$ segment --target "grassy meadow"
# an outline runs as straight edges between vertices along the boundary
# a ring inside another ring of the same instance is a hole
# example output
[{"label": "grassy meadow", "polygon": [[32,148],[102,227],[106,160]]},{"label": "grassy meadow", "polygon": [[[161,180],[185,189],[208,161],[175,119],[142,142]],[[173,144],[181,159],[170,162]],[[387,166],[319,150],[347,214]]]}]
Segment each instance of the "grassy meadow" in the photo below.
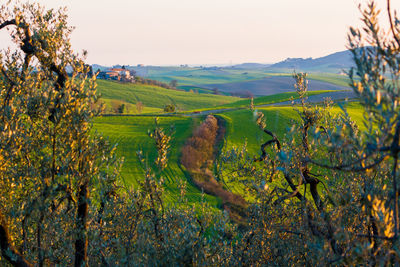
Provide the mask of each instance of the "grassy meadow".
[{"label": "grassy meadow", "polygon": [[[124,162],[121,175],[124,182],[129,186],[137,187],[144,178],[145,171],[137,155],[137,151],[142,150],[150,166],[154,169],[154,160],[156,156],[156,150],[152,139],[146,133],[155,128],[154,117],[159,113],[163,113],[163,107],[167,104],[174,104],[181,113],[174,116],[160,117],[159,122],[160,126],[167,130],[173,125],[175,129],[172,139],[168,165],[161,175],[165,178],[165,198],[168,203],[174,203],[180,195],[179,185],[187,181],[187,195],[189,203],[198,203],[202,197],[202,192],[192,184],[190,178],[183,168],[179,163],[181,150],[186,140],[191,136],[194,129],[205,116],[193,116],[189,113],[210,110],[225,121],[226,129],[224,148],[241,147],[246,141],[248,151],[255,155],[259,154],[260,145],[271,138],[260,131],[255,122],[255,113],[249,110],[250,99],[242,99],[235,97],[211,94],[212,91],[195,85],[199,84],[250,81],[273,76],[292,76],[287,73],[268,73],[261,70],[245,70],[224,69],[210,70],[190,68],[156,68],[148,73],[150,77],[166,82],[174,79],[178,80],[180,90],[165,89],[154,85],[129,84],[103,80],[98,80],[98,90],[102,97],[101,99],[108,109],[116,103],[125,104],[125,114],[134,114],[138,116],[106,116],[95,118],[94,129],[101,134],[109,138],[112,143],[117,143],[117,154],[124,158]],[[253,102],[257,110],[264,113],[268,128],[282,138],[294,121],[299,119],[297,112],[292,106],[263,106],[287,101],[298,98],[297,92],[286,92],[266,96],[256,97]],[[334,74],[323,74],[313,73],[309,77],[316,80],[343,86],[347,84],[346,77]],[[223,181],[228,190],[244,195],[251,199],[244,185],[235,181],[228,179]],[[348,103],[349,114],[359,123],[362,119],[362,107],[356,103]],[[220,204],[220,199],[205,194],[205,199],[210,205],[215,207]],[[308,91],[309,96],[332,92],[328,90]],[[149,114],[141,117],[136,106],[136,102],[143,102],[142,114]],[[336,105],[332,111],[340,113],[340,108]],[[231,109],[222,113],[218,110]]]},{"label": "grassy meadow", "polygon": [[[252,155],[257,157],[261,154],[260,145],[272,138],[260,130],[256,124],[256,113],[249,110],[242,109],[229,112],[225,112],[217,115],[223,119],[226,123],[226,130],[224,150],[229,150],[232,148],[241,148],[246,143],[247,150]],[[295,121],[300,121],[300,117],[293,106],[271,106],[258,108],[256,111],[264,112],[267,128],[271,131],[276,134],[281,141]],[[252,198],[245,185],[231,178],[229,173],[224,173],[224,184],[230,191],[246,196],[246,199],[251,200]],[[363,108],[358,102],[350,102],[344,105],[352,120],[356,122],[360,129],[364,129],[363,120]],[[332,107],[332,113],[341,113],[342,109],[337,105]]]},{"label": "grassy meadow", "polygon": [[[117,154],[125,159],[122,169],[122,178],[127,185],[136,187],[143,178],[145,173],[137,155],[137,151],[142,150],[150,165],[154,168],[154,160],[156,156],[156,150],[152,139],[146,133],[155,127],[153,116],[104,116],[95,119],[94,127],[97,132],[109,138],[112,143],[117,143]],[[187,195],[189,203],[198,203],[202,196],[201,192],[191,183],[184,169],[179,163],[181,150],[187,138],[191,137],[193,129],[201,122],[202,117],[190,117],[172,116],[159,118],[159,124],[167,131],[174,125],[174,131],[169,158],[168,165],[162,174],[165,179],[165,198],[171,204],[180,196],[179,185],[186,180],[188,187]],[[255,113],[247,109],[239,109],[216,114],[225,121],[226,129],[224,149],[229,149],[233,147],[241,147],[246,141],[248,150],[254,156],[259,155],[260,145],[271,138],[260,131],[255,122]],[[264,112],[268,128],[282,138],[295,120],[299,120],[298,112],[291,106],[271,106],[267,107],[258,107],[257,111]],[[362,108],[360,104],[353,102],[347,103],[347,109],[351,117],[362,127]],[[235,181],[227,179],[223,181],[229,190],[244,195],[248,194],[244,185]],[[259,100],[255,99],[255,103],[261,103],[272,101],[284,100],[293,94],[280,94],[280,95],[265,97]],[[204,199],[212,206],[217,207],[220,200],[207,194]],[[341,108],[336,105],[331,111],[335,112],[341,112]],[[246,195],[250,201],[252,196]]]},{"label": "grassy meadow", "polygon": [[[260,131],[255,121],[256,119],[256,111],[263,111],[268,129],[276,133],[278,137],[282,138],[287,131],[292,125],[292,121],[301,119],[293,106],[270,106],[268,107],[258,107],[255,112],[245,109],[238,110],[217,114],[226,121],[227,129],[226,135],[227,147],[241,145],[247,140],[249,151],[259,151],[259,145],[263,143],[267,137],[268,141],[270,138]],[[363,128],[362,119],[363,121],[363,108],[358,102],[351,102],[345,105],[350,117],[357,123],[359,127]],[[332,109],[332,113],[337,113],[342,112],[341,108],[336,105]]]},{"label": "grassy meadow", "polygon": [[143,113],[161,112],[164,106],[168,104],[174,104],[178,110],[186,110],[200,108],[214,107],[234,102],[239,100],[239,98],[229,96],[205,94],[200,94],[176,90],[162,88],[158,86],[139,84],[122,83],[104,80],[98,80],[98,91],[101,95],[103,100],[108,108],[113,100],[125,103],[131,107],[129,113],[135,114],[136,112],[135,104],[139,101],[143,103],[144,108]]},{"label": "grassy meadow", "polygon": [[[283,93],[271,95],[254,98],[253,103],[256,106],[267,105],[272,104],[294,100],[299,98],[298,94],[295,92],[287,92]],[[222,107],[235,108],[247,108],[250,106],[251,100],[249,99],[244,99],[231,103],[222,105]],[[329,90],[321,90],[319,91],[313,91],[307,92],[307,96],[311,96],[326,93],[333,92]]]},{"label": "grassy meadow", "polygon": [[[229,67],[217,68],[201,68],[195,67],[191,68],[187,67],[186,68],[172,67],[148,67],[148,71],[146,73],[147,77],[153,79],[168,83],[172,80],[177,80],[180,86],[190,87],[194,88],[199,85],[232,83],[257,80],[269,77],[276,76],[291,77],[292,75],[293,69],[284,69],[280,71],[266,68],[264,69],[238,69]],[[342,75],[333,73],[329,73],[313,72],[308,75],[308,79],[322,81],[341,86],[348,86],[348,78]]]},{"label": "grassy meadow", "polygon": [[211,68],[160,68],[156,69],[151,69],[148,73],[149,78],[161,81],[168,83],[172,80],[177,80],[179,85],[189,85],[220,84],[232,82],[236,82],[260,79],[265,77],[266,75],[264,71],[254,70],[250,71],[246,70],[237,70],[230,68],[217,69]]},{"label": "grassy meadow", "polygon": [[[155,129],[154,117],[130,116],[107,116],[96,118],[94,124],[94,129],[99,133],[109,138],[111,142],[117,144],[117,154],[125,159],[121,172],[121,176],[126,185],[137,187],[140,181],[144,179],[145,171],[137,155],[137,151],[142,150],[150,166],[154,169],[154,161],[156,157],[156,151],[153,140],[147,134],[148,130]],[[185,171],[180,167],[179,160],[181,149],[187,138],[191,136],[193,128],[197,123],[196,119],[185,117],[159,117],[159,125],[168,131],[172,125],[175,128],[170,149],[168,165],[162,174],[165,180],[166,201],[172,203],[179,197],[180,192],[179,185],[183,182],[187,182],[187,195],[189,203],[196,203],[200,202],[202,195],[201,191],[194,187],[188,180]],[[205,198],[212,206],[217,206],[218,200],[214,197],[206,195]]]}]

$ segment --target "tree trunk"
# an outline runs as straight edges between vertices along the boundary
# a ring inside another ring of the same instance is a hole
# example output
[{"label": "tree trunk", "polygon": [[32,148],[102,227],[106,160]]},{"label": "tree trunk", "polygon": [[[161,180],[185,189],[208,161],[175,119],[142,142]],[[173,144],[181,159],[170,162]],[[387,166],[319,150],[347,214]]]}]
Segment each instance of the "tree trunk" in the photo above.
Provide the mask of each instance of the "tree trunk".
[{"label": "tree trunk", "polygon": [[78,200],[78,207],[76,221],[76,228],[78,232],[75,243],[75,267],[87,266],[87,249],[88,243],[86,231],[87,229],[88,203],[89,192],[88,191],[88,181],[86,181],[79,187]]}]

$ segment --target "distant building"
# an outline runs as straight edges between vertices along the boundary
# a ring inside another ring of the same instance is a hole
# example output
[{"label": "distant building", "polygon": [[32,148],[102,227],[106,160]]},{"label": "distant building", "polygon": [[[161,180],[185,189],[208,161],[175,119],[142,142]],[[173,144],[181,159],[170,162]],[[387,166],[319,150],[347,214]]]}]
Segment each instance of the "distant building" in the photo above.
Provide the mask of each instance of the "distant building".
[{"label": "distant building", "polygon": [[100,79],[115,80],[127,82],[135,82],[135,80],[134,76],[132,76],[129,70],[120,68],[111,68],[111,69],[104,71],[100,72],[97,77]]},{"label": "distant building", "polygon": [[110,73],[111,72],[117,73],[120,76],[124,78],[130,78],[130,74],[129,70],[128,70],[121,68],[114,68],[110,69]]}]

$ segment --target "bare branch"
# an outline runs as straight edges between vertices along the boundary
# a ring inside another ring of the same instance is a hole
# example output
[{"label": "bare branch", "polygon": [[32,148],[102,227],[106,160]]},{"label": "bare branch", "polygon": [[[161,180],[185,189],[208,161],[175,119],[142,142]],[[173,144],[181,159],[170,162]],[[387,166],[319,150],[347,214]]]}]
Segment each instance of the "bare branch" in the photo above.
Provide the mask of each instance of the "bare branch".
[{"label": "bare branch", "polygon": [[389,18],[390,25],[393,36],[395,39],[400,49],[400,40],[397,35],[394,28],[393,21],[391,13],[390,0],[387,0],[387,11]]},{"label": "bare branch", "polygon": [[0,25],[0,30],[5,27],[12,25],[16,25],[16,21],[17,20],[14,19],[6,21],[1,24]]},{"label": "bare branch", "polygon": [[348,172],[362,172],[371,169],[379,164],[386,158],[387,154],[386,154],[371,164],[364,167],[355,167],[354,165],[366,159],[365,157],[354,162],[349,164],[343,165],[339,165],[333,166],[317,162],[311,159],[306,159],[307,161],[320,167],[321,167],[329,169],[338,170]]}]

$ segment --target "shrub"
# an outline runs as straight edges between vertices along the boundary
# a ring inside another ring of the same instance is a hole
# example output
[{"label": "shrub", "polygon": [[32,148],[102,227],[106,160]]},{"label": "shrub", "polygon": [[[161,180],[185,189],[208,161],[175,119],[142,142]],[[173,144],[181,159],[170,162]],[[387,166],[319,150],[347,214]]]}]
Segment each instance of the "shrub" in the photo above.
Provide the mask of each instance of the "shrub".
[{"label": "shrub", "polygon": [[142,113],[144,106],[142,102],[140,101],[138,101],[135,106],[136,106],[136,110],[138,114]]},{"label": "shrub", "polygon": [[193,135],[186,143],[182,151],[182,157],[181,162],[186,168],[190,170],[194,170],[198,169],[202,166],[209,160],[213,158],[213,149],[218,129],[217,119],[213,116],[209,115],[203,123],[195,130]]},{"label": "shrub", "polygon": [[164,107],[164,112],[171,113],[171,112],[175,112],[176,108],[175,105],[171,104],[169,104]]}]

